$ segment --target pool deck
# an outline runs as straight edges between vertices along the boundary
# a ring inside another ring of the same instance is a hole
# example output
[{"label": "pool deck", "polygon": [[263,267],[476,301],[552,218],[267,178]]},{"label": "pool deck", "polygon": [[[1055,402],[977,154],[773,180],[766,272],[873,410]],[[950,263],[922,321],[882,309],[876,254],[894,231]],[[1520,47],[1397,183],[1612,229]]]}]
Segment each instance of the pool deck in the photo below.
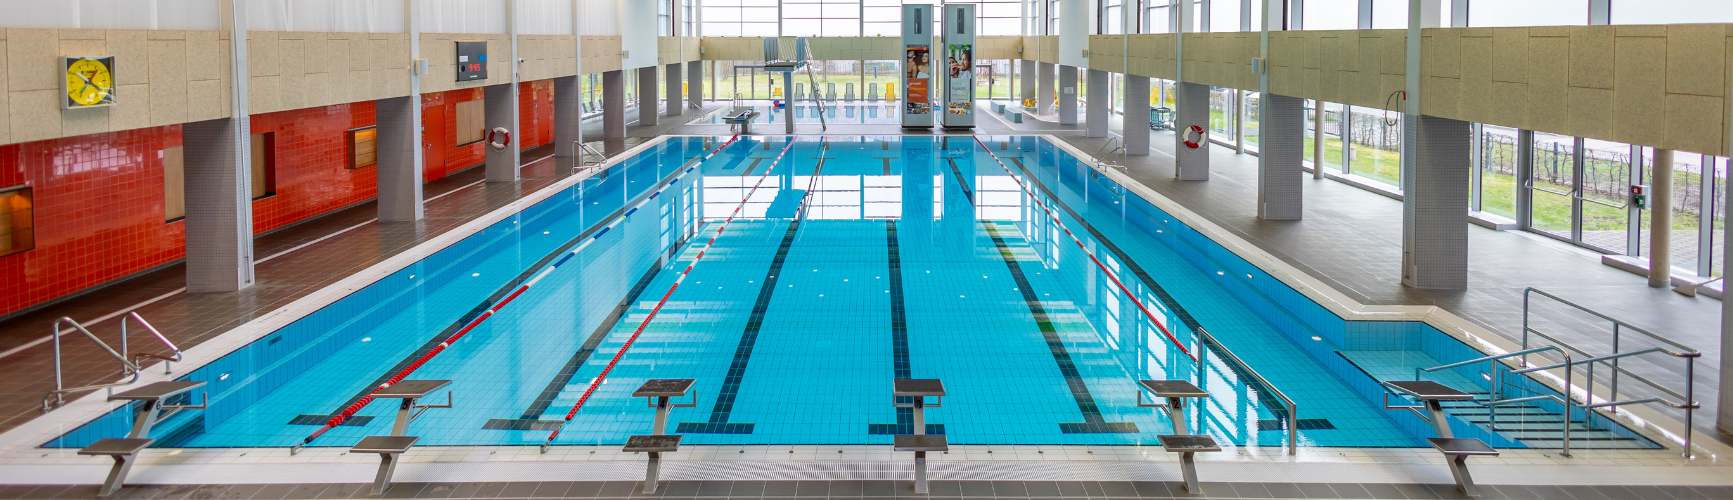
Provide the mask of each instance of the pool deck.
[{"label": "pool deck", "polygon": [[[1596,255],[1537,235],[1470,228],[1470,291],[1445,293],[1406,288],[1399,281],[1401,202],[1331,180],[1306,184],[1306,221],[1264,222],[1254,215],[1256,157],[1213,147],[1211,182],[1173,181],[1170,134],[1155,135],[1157,154],[1129,160],[1128,177],[1363,305],[1438,306],[1510,339],[1520,321],[1522,288],[1538,286],[1674,337],[1705,352],[1697,380],[1716,380],[1720,302],[1645,287],[1643,278],[1600,265]],[[237,294],[171,294],[185,279],[176,265],[0,324],[0,352],[42,337],[53,318],[94,319],[155,299],[138,311],[187,349],[501,208],[571,175],[571,165],[527,156],[522,182],[482,183],[479,168],[429,186],[428,219],[413,223],[371,222],[371,204],[353,207],[259,238],[259,285]],[[958,446],[949,454],[932,456],[933,496],[1164,498],[1177,495],[1177,456],[1152,447],[1028,446]],[[912,471],[912,460],[883,446],[690,446],[668,456],[662,477],[675,481],[658,497],[898,497]],[[629,482],[642,479],[642,456],[597,447],[555,447],[545,456],[532,447],[420,447],[408,453],[396,476],[401,483],[387,498],[618,498],[643,495]],[[1204,485],[1209,498],[1449,498],[1449,475],[1438,453],[1425,449],[1310,448],[1291,458],[1272,449],[1230,448],[1221,453],[1199,455],[1202,479],[1234,481]],[[1501,457],[1472,459],[1477,481],[1487,485],[1603,485],[1607,488],[1487,487],[1486,498],[1652,498],[1730,498],[1733,474],[1724,464],[1730,448],[1710,441],[1711,453],[1689,461],[1668,450],[1584,450],[1567,459],[1547,450],[1503,450]],[[340,498],[366,495],[356,483],[369,482],[378,458],[318,447],[291,457],[286,449],[154,449],[143,452],[132,483],[175,486],[134,489],[128,498]],[[50,389],[48,345],[38,345],[0,359],[0,432],[24,426],[46,431],[59,424],[33,420],[40,395]],[[85,484],[101,479],[108,459],[0,442],[0,484]],[[1037,121],[1015,125],[982,115],[978,134],[1051,134],[1087,152],[1102,140],[1082,138],[1080,127]],[[0,487],[0,498],[82,498],[94,495],[94,486]],[[726,134],[726,125],[689,125],[664,118],[663,126],[629,130],[635,137],[675,134]],[[895,125],[836,125],[826,131],[801,123],[802,134],[896,135]],[[68,348],[68,372],[90,374],[105,369],[92,348]],[[1629,484],[1701,486],[1650,491]],[[1056,484],[1054,494],[1044,493],[1047,480],[1085,482]],[[107,321],[95,331],[111,336],[115,323]],[[1713,390],[1697,396],[1713,409]],[[1710,415],[1702,414],[1698,428],[1707,431]],[[855,486],[893,494],[855,493]],[[551,480],[610,482],[540,483]]]}]

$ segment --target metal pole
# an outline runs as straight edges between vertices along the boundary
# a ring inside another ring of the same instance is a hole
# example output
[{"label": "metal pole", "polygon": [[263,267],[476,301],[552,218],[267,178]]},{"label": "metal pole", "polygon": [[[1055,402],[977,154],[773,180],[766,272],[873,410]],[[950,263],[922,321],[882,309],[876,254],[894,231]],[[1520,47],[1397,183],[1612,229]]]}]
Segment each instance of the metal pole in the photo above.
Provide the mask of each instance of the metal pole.
[{"label": "metal pole", "polygon": [[1683,456],[1688,459],[1692,458],[1691,449],[1692,435],[1694,424],[1694,412],[1696,408],[1689,407],[1695,405],[1694,396],[1694,362],[1696,357],[1687,357],[1687,364],[1685,376],[1686,384],[1685,399],[1684,403],[1686,414],[1685,428],[1683,432],[1685,438]]},{"label": "metal pole", "polygon": [[1314,100],[1314,107],[1313,120],[1314,124],[1313,137],[1313,179],[1321,179],[1325,177],[1323,172],[1324,162],[1324,124],[1325,120],[1324,101],[1320,100]]},{"label": "metal pole", "polygon": [[[1617,401],[1619,372],[1619,358],[1615,358],[1611,362],[1612,368],[1609,401]],[[1612,343],[1612,354],[1619,354],[1620,324],[1616,322],[1613,325],[1613,331],[1614,337]],[[1618,406],[1612,406],[1609,411],[1616,414],[1618,410]]]},{"label": "metal pole", "polygon": [[1650,288],[1667,288],[1670,284],[1670,244],[1672,196],[1671,184],[1673,176],[1674,154],[1672,150],[1656,148],[1654,152],[1652,173],[1651,226],[1648,284]]},{"label": "metal pole", "polygon": [[1564,370],[1565,370],[1563,393],[1564,418],[1563,420],[1561,456],[1570,457],[1570,447],[1573,398],[1571,393],[1572,381],[1572,366],[1568,352],[1565,356]]}]

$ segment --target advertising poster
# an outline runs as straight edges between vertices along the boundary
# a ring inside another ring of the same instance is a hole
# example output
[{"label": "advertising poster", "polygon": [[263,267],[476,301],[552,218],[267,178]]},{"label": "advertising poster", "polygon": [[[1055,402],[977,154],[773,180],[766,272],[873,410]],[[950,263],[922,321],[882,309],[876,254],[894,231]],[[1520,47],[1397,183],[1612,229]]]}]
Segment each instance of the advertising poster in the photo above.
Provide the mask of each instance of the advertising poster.
[{"label": "advertising poster", "polygon": [[906,92],[907,100],[907,107],[906,114],[913,115],[924,115],[930,113],[929,80],[931,76],[931,60],[928,47],[916,46],[906,47],[905,67],[907,86]]},{"label": "advertising poster", "polygon": [[972,46],[965,44],[947,45],[947,80],[948,84],[946,112],[952,114],[970,114],[972,110],[972,96],[971,87],[974,82],[972,54]]}]

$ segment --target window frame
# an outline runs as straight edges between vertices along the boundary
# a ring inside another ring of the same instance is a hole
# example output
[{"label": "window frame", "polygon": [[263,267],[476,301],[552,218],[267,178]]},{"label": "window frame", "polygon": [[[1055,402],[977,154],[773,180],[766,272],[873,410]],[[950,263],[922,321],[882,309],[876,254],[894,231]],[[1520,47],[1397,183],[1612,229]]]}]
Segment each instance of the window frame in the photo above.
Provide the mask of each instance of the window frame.
[{"label": "window frame", "polygon": [[[6,226],[10,229],[3,235],[8,241],[11,248],[0,250],[0,257],[29,251],[34,249],[34,205],[33,187],[27,184],[23,184],[4,188],[0,188],[0,200],[9,200],[16,197],[24,199],[27,206],[25,216],[26,221],[22,228],[12,225],[9,220]],[[17,235],[23,234],[24,243],[19,246]],[[15,212],[9,209],[4,213],[10,216],[14,216]]]},{"label": "window frame", "polygon": [[[345,132],[346,158],[346,165],[348,169],[353,170],[376,166],[378,162],[378,147],[377,124],[350,129]],[[372,154],[374,159],[370,163],[359,165],[357,163],[358,146],[357,137],[361,134],[371,132]]]},{"label": "window frame", "polygon": [[[453,126],[455,147],[461,148],[486,141],[486,112],[485,99],[478,98],[454,103],[452,114],[454,122]],[[472,106],[480,108],[476,116],[480,121],[481,127],[476,131],[477,135],[474,140],[465,142],[462,137],[465,123],[463,109],[471,103],[477,103]],[[630,74],[635,72],[626,72]]]}]

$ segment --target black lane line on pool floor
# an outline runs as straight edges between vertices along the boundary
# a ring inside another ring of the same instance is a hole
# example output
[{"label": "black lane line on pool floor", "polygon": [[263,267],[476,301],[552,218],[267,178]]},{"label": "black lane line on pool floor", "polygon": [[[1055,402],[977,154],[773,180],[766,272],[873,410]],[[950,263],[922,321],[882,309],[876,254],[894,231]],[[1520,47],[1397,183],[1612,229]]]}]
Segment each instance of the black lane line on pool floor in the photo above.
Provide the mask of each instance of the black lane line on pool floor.
[{"label": "black lane line on pool floor", "polygon": [[[1107,238],[1052,192],[1039,177],[1035,176],[1022,162],[1020,158],[1009,158],[1035,186],[1041,193],[1060,207],[1063,212],[1081,225],[1098,244],[1105,248],[1123,265],[1128,269],[1165,304],[1173,311],[1180,321],[1195,332],[1203,327],[1183,306],[1134,260],[1119,247]],[[1286,426],[1288,410],[1282,401],[1274,397],[1274,392],[1232,363],[1226,363],[1239,380],[1250,386],[1257,392],[1260,405],[1276,416],[1282,427]],[[1306,419],[1322,421],[1299,425],[1303,430],[1320,429],[1335,429],[1326,419]],[[1259,430],[1277,430],[1279,429],[1264,429],[1262,424]]]},{"label": "black lane line on pool floor", "polygon": [[[1100,412],[1097,404],[1047,313],[1041,300],[1032,288],[1013,253],[997,231],[996,224],[982,220],[981,224],[991,237],[1016,284],[1032,317],[1036,323],[1085,421],[1073,423],[1062,422],[1058,424],[1062,433],[1070,434],[1087,433],[1139,433],[1135,423],[1130,422],[1107,422]],[[951,169],[973,208],[974,194],[955,162],[955,157],[949,157]]]},{"label": "black lane line on pool floor", "polygon": [[618,326],[619,322],[638,300],[640,296],[669,261],[683,250],[690,239],[684,237],[674,245],[647,270],[625,296],[598,326],[575,353],[532,402],[531,406],[517,419],[491,419],[484,424],[483,429],[512,430],[558,430],[564,420],[539,420],[557,397],[564,392],[570,381],[593,354],[598,347]]},{"label": "black lane line on pool floor", "polygon": [[[805,213],[805,206],[812,197],[811,185],[796,210],[796,217],[791,220],[765,277],[725,378],[707,422],[680,422],[676,428],[676,434],[753,434],[755,423],[732,423],[728,421],[737,397],[770,303],[776,289],[777,279],[789,253]],[[821,173],[824,162],[820,160],[810,177],[812,183],[816,183]],[[790,169],[795,168],[791,162]]]},{"label": "black lane line on pool floor", "polygon": [[332,413],[324,415],[300,415],[291,420],[290,425],[322,425],[331,418],[370,394],[376,388],[417,360],[515,289],[523,282],[542,270],[553,261],[621,215],[646,198],[669,184],[697,160],[689,160],[648,189],[564,244],[560,246],[527,268],[484,300],[407,356],[390,369],[385,371],[372,383],[363,387],[359,393],[337,407]]},{"label": "black lane line on pool floor", "polygon": [[[894,379],[912,379],[912,372],[900,262],[900,247],[895,220],[885,220],[887,236],[887,261],[889,281],[888,290],[890,297]],[[902,435],[913,434],[913,408],[897,407],[895,411],[896,424],[868,424],[868,435]],[[926,434],[933,435],[944,434],[944,424],[926,424]],[[896,398],[897,404],[907,404],[911,398]]]}]

